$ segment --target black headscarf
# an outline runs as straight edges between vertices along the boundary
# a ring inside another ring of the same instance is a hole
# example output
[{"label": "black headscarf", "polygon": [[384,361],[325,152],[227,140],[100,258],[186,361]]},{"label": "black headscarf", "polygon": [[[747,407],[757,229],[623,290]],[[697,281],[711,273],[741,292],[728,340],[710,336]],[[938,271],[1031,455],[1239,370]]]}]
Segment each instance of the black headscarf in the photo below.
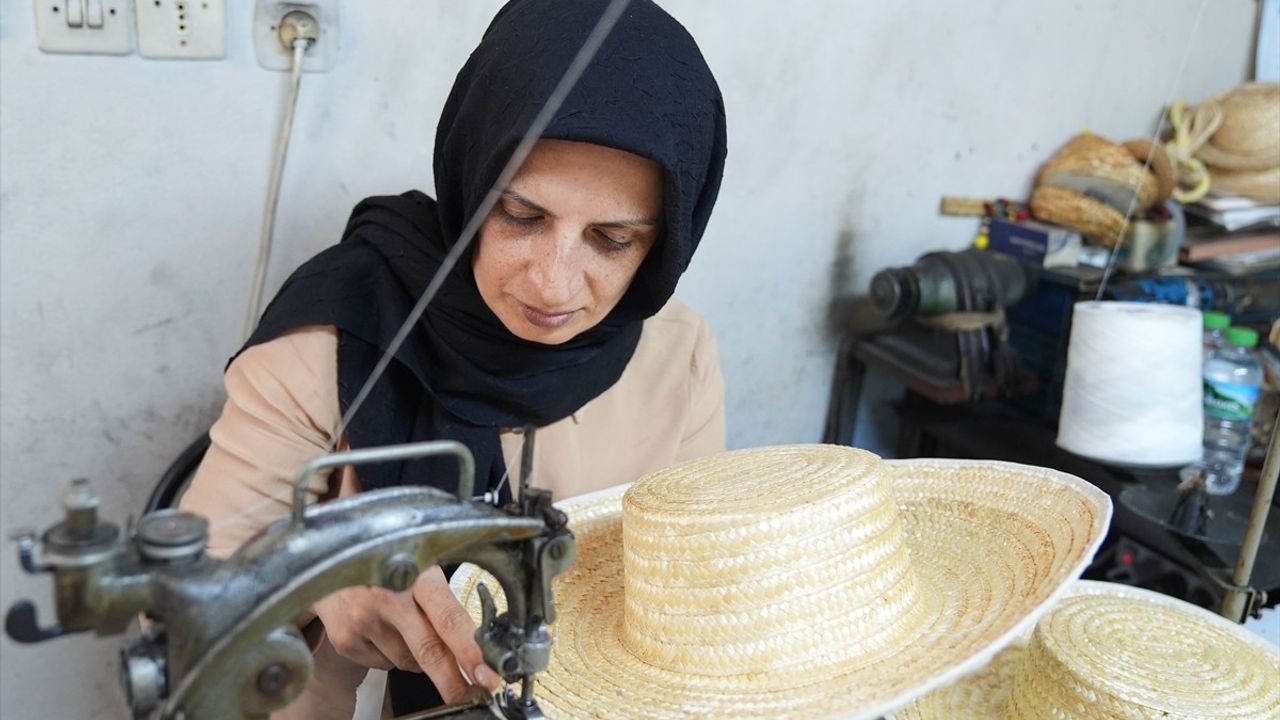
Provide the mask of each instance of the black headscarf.
[{"label": "black headscarf", "polygon": [[[594,143],[649,157],[664,168],[664,229],[622,300],[600,324],[561,345],[542,345],[514,337],[480,298],[468,257],[458,264],[346,430],[352,448],[445,437],[465,442],[477,458],[477,489],[495,486],[506,470],[499,443],[500,428],[548,424],[567,416],[617,382],[639,339],[640,321],[656,312],[670,298],[703,233],[719,188],[726,148],[723,104],[716,82],[689,33],[650,0],[633,0],[545,132],[545,137]],[[513,0],[499,12],[455,81],[438,125],[434,161],[438,202],[417,191],[364,200],[355,207],[341,241],[297,269],[266,310],[246,348],[304,325],[331,324],[339,329],[339,400],[346,410],[555,86],[602,14],[607,0]],[[434,463],[362,467],[359,478],[365,488],[424,483],[453,491],[453,474]]]}]

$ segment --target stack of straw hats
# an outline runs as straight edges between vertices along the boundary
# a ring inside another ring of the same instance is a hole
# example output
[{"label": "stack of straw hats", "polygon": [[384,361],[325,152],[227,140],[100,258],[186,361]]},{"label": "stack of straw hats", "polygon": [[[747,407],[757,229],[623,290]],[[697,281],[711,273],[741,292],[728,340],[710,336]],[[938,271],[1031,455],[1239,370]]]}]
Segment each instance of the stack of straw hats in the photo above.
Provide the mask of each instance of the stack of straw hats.
[{"label": "stack of straw hats", "polygon": [[1119,145],[1090,132],[1075,137],[1052,156],[1040,170],[1029,203],[1032,213],[1038,219],[1074,229],[1108,246],[1114,245],[1125,229],[1125,218],[1132,204],[1134,212],[1142,212],[1168,199],[1174,190],[1174,172],[1167,153],[1161,145],[1139,138]]},{"label": "stack of straw hats", "polygon": [[[1193,123],[1216,123],[1216,128],[1195,154],[1209,168],[1212,189],[1241,195],[1265,202],[1280,203],[1280,83],[1247,83],[1212,97],[1195,110]],[[1205,128],[1192,128],[1194,134]]]},{"label": "stack of straw hats", "polygon": [[1083,581],[1039,623],[1032,634],[1007,648],[984,671],[924,697],[895,715],[895,720],[1028,720],[1051,717],[1056,720],[1149,719],[1187,720],[1240,719],[1260,720],[1280,718],[1280,651],[1234,624],[1193,605],[1149,591],[1108,583]]},{"label": "stack of straw hats", "polygon": [[[1108,496],[1078,478],[1055,471],[1006,463],[935,460],[887,461],[848,447],[798,445],[736,451],[695,460],[648,476],[629,488],[616,488],[563,503],[579,545],[576,564],[555,580],[556,621],[550,669],[537,677],[536,697],[548,718],[830,717],[875,718],[982,666],[1013,639],[1026,633],[1091,560],[1110,520]],[[479,617],[478,585],[487,575],[465,565],[453,578],[454,589],[474,617]]]}]

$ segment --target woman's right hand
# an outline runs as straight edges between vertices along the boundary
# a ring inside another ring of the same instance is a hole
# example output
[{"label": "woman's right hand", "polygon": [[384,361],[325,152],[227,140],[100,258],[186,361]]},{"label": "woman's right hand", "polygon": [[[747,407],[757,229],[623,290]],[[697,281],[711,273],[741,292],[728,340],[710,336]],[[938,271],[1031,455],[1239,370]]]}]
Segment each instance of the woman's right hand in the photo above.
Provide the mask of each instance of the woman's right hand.
[{"label": "woman's right hand", "polygon": [[365,667],[426,673],[446,702],[458,702],[465,696],[469,683],[460,670],[465,667],[472,681],[493,691],[501,684],[498,675],[484,663],[480,649],[474,637],[475,625],[450,590],[438,565],[422,573],[410,590],[399,593],[376,587],[352,587],[338,591],[314,605],[313,609],[325,628],[329,641],[340,655]]}]

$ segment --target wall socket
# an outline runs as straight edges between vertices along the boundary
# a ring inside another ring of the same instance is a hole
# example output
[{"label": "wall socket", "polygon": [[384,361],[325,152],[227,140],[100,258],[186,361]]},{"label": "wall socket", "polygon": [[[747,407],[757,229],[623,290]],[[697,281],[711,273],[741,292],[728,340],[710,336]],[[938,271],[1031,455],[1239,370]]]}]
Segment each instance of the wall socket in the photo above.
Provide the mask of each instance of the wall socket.
[{"label": "wall socket", "polygon": [[226,37],[224,0],[134,0],[137,23],[139,54],[148,58],[201,59],[219,59],[225,56]]},{"label": "wall socket", "polygon": [[303,58],[302,69],[307,72],[328,72],[334,65],[338,51],[339,23],[338,0],[256,0],[253,24],[253,33],[255,53],[260,65],[266,69],[290,71],[292,63],[292,51],[283,45],[279,36],[279,24],[282,18],[291,11],[299,10],[310,14],[319,23],[319,35],[317,40],[306,52]]}]

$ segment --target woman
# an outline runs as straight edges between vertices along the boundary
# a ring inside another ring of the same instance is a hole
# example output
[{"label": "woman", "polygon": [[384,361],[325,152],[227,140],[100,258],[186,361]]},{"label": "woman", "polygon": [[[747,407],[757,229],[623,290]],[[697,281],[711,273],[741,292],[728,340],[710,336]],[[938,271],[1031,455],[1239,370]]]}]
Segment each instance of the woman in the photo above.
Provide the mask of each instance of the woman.
[{"label": "woman", "polygon": [[[454,438],[468,445],[477,459],[477,488],[509,496],[508,469],[521,450],[516,427],[539,426],[532,481],[561,498],[624,482],[680,460],[724,449],[723,391],[715,345],[702,318],[670,298],[700,239],[717,195],[725,153],[724,113],[718,86],[692,38],[674,19],[647,0],[632,2],[486,220],[468,262],[459,263],[341,436],[337,426],[386,348],[601,14],[604,0],[514,0],[501,10],[455,81],[438,126],[434,162],[438,201],[417,192],[366,199],[355,208],[341,242],[300,267],[272,302],[245,348],[227,368],[228,405],[210,433],[214,442],[182,505],[212,518],[211,553],[228,554],[258,529],[287,512],[287,486],[303,463],[332,446],[357,448],[436,438]],[[471,625],[436,567],[400,596],[375,588],[349,588],[316,604],[308,629],[317,643],[317,679],[289,712],[301,717],[349,717],[355,687],[367,668],[394,668],[390,691],[397,714],[427,705],[432,682],[447,701],[462,697],[470,680],[494,688],[498,679],[482,662]],[[374,488],[427,483],[454,491],[450,472],[431,461],[371,466],[316,480],[310,490],[314,501]]]}]

